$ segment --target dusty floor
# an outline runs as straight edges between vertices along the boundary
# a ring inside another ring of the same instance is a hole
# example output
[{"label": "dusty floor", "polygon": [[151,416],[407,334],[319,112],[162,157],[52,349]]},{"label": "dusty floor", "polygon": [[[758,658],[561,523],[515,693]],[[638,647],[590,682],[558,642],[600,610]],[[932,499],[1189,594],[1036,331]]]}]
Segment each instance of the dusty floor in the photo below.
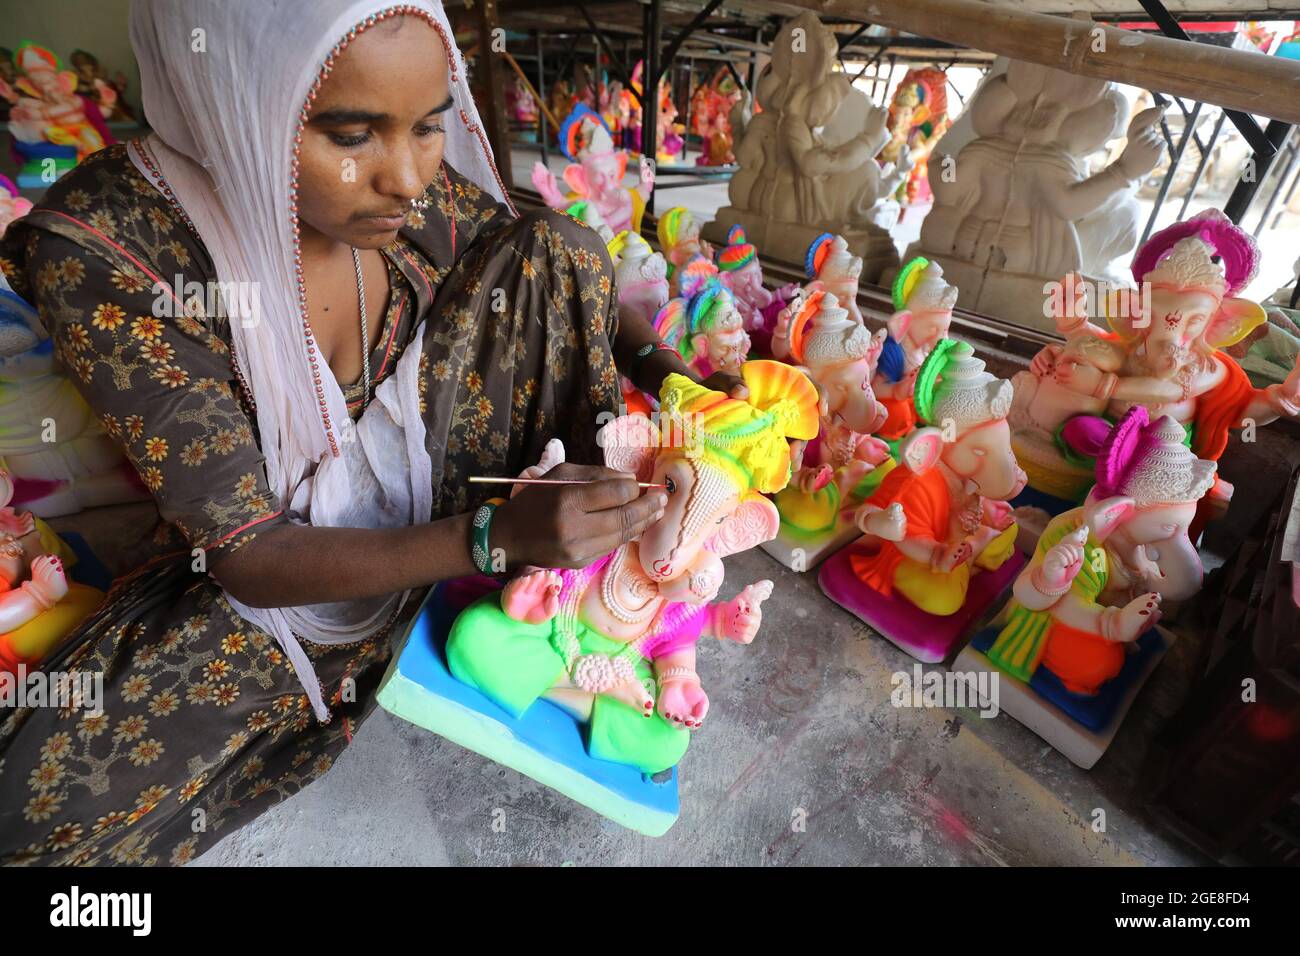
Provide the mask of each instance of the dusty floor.
[{"label": "dusty floor", "polygon": [[[1201,859],[1138,815],[1132,786],[1149,738],[1176,701],[1180,683],[1177,644],[1140,698],[1111,750],[1091,772],[1080,771],[1007,715],[985,720],[972,710],[894,708],[890,701],[891,675],[914,662],[822,596],[813,577],[787,571],[761,551],[729,558],[727,594],[765,576],[778,584],[758,638],[750,647],[712,643],[701,647],[700,667],[714,707],[680,767],[682,811],[678,824],[663,838],[642,838],[514,773],[380,711],[362,727],[351,746],[322,780],[221,842],[195,865],[252,864],[589,864],[834,865],[853,864],[1114,865],[1191,863]],[[1097,809],[1105,810],[1105,833],[1092,829]]]}]

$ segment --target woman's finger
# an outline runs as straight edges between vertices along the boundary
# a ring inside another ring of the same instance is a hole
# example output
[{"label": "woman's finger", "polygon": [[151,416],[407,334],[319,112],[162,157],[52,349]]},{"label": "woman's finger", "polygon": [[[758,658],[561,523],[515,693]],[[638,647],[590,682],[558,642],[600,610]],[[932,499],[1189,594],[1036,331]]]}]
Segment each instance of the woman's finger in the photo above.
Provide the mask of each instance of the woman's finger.
[{"label": "woman's finger", "polygon": [[616,509],[609,509],[589,515],[588,519],[592,522],[588,535],[584,536],[584,551],[594,560],[615,550],[622,545],[639,537],[662,517],[662,508],[657,506],[646,496]]},{"label": "woman's finger", "polygon": [[661,498],[666,499],[664,492],[658,489],[648,489],[644,497],[633,476],[618,472],[610,472],[615,477],[599,480],[579,487],[576,494],[580,510],[590,514],[618,508],[644,498],[657,501]]},{"label": "woman's finger", "polygon": [[578,481],[600,481],[632,477],[626,473],[602,466],[586,465],[566,462],[557,465],[545,473],[542,477],[553,480]]}]

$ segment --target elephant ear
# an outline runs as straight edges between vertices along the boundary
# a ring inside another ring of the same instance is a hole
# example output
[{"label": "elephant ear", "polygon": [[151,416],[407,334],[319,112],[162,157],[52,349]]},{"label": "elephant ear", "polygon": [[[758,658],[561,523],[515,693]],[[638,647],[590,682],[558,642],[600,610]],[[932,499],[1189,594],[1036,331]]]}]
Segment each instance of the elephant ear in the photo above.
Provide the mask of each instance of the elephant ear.
[{"label": "elephant ear", "polygon": [[905,337],[907,330],[913,319],[911,310],[903,309],[892,314],[886,321],[886,328],[890,337],[899,342]]},{"label": "elephant ear", "polygon": [[1132,517],[1136,510],[1136,504],[1133,498],[1128,496],[1113,496],[1088,504],[1085,509],[1085,521],[1091,529],[1098,542],[1104,542],[1114,530]]},{"label": "elephant ear", "polygon": [[1220,349],[1233,345],[1245,338],[1250,332],[1268,320],[1265,311],[1258,303],[1246,299],[1234,297],[1224,297],[1219,310],[1211,321],[1204,334],[1205,341],[1213,348]]},{"label": "elephant ear", "polygon": [[565,182],[576,195],[586,198],[590,195],[585,169],[576,162],[565,167],[562,175]]},{"label": "elephant ear", "polygon": [[899,448],[902,463],[914,473],[925,473],[939,460],[944,443],[942,430],[931,425],[914,430],[902,443]]},{"label": "elephant ear", "polygon": [[750,549],[775,538],[779,529],[780,515],[775,505],[761,494],[750,492],[740,502],[735,510],[706,542],[705,547],[720,557],[726,556]]},{"label": "elephant ear", "polygon": [[598,444],[603,448],[606,467],[634,475],[638,481],[649,481],[653,473],[659,444],[659,434],[655,425],[646,415],[632,414],[617,418],[603,426],[598,434]]}]

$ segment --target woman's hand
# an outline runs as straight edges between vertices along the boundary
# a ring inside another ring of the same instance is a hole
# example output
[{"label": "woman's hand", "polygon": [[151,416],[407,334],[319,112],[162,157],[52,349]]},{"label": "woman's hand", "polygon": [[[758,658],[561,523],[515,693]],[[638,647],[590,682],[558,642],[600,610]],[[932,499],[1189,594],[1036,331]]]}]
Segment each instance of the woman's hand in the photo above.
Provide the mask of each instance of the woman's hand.
[{"label": "woman's hand", "polygon": [[668,496],[662,489],[646,489],[644,496],[632,475],[606,468],[565,463],[548,470],[542,477],[547,479],[576,480],[587,484],[529,486],[496,509],[489,530],[489,548],[503,550],[507,568],[531,565],[543,568],[580,568],[617,549],[620,545],[635,539],[662,517]]}]

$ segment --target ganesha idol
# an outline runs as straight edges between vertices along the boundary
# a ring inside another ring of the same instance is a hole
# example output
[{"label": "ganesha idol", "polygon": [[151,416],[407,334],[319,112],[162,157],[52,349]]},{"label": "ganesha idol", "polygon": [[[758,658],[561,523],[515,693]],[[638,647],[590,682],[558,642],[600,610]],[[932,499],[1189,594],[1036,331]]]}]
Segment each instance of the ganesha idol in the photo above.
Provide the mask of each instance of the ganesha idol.
[{"label": "ganesha idol", "polygon": [[818,437],[795,453],[792,483],[773,498],[782,519],[778,536],[763,545],[764,550],[795,571],[809,570],[826,554],[860,536],[853,517],[856,507],[872,494],[895,464],[885,443],[871,434],[885,421],[886,412],[869,387],[885,334],[883,330],[874,335],[827,289],[817,289],[797,297],[778,326],[773,339],[774,355],[803,369],[817,387],[820,395]]},{"label": "ganesha idol", "polygon": [[794,296],[799,287],[791,282],[774,292],[765,287],[763,274],[756,247],[747,241],[743,227],[737,225],[728,230],[726,246],[718,251],[716,261],[721,281],[732,293],[753,346],[763,355],[771,354],[770,347],[772,333],[781,311]]},{"label": "ganesha idol", "polygon": [[741,313],[730,290],[718,280],[715,267],[702,257],[697,257],[682,268],[681,295],[670,300],[655,317],[654,327],[663,342],[677,350],[687,364],[704,377],[719,371],[737,374],[749,355],[751,342]]},{"label": "ganesha idol", "polygon": [[1202,564],[1188,534],[1200,500],[1214,486],[1216,463],[1197,457],[1184,443],[1184,428],[1169,414],[1151,422],[1144,406],[1133,406],[1109,432],[1096,459],[1096,483],[1083,504],[1052,519],[1040,537],[1032,558],[1014,583],[1013,597],[987,630],[980,632],[958,658],[954,669],[965,672],[995,671],[1001,675],[999,705],[1079,765],[1089,768],[1107,747],[1138,690],[1167,648],[1165,634],[1154,628],[1167,602],[1189,599],[1202,585]]},{"label": "ganesha idol", "polygon": [[113,140],[92,101],[76,96],[78,80],[76,72],[63,69],[58,57],[49,50],[31,43],[25,43],[17,50],[16,63],[22,75],[11,85],[0,78],[0,96],[12,103],[8,125],[14,139],[14,148],[25,162],[17,178],[20,186],[37,188],[49,185],[43,167],[50,159],[60,175],[79,161]]},{"label": "ganesha idol", "polygon": [[712,260],[713,252],[712,246],[700,238],[701,224],[689,210],[682,206],[671,208],[658,218],[656,229],[662,253],[667,260],[671,295],[676,296],[680,294],[680,270],[690,261],[699,255]]},{"label": "ganesha idol", "polygon": [[[607,243],[614,267],[619,304],[631,309],[651,323],[670,298],[666,262],[662,254],[653,251],[645,239],[638,234],[624,231]],[[649,414],[652,409],[647,395],[638,389],[625,377],[620,377],[620,386],[627,411]]]},{"label": "ganesha idol", "polygon": [[1011,404],[1012,385],[989,374],[968,343],[945,339],[938,342],[917,375],[914,397],[921,426],[900,444],[900,463],[858,510],[855,518],[864,537],[824,562],[818,580],[825,594],[922,662],[946,660],[973,624],[1011,583],[1024,561],[1015,548],[1017,526],[1007,502],[1024,488],[1025,477],[1012,453],[1006,415]]},{"label": "ganesha idol", "polygon": [[959,290],[946,282],[941,265],[921,257],[915,257],[900,270],[893,284],[892,295],[895,311],[886,322],[887,334],[872,385],[877,396],[888,412],[888,417],[877,433],[895,451],[899,442],[917,426],[913,391],[916,375],[938,341],[947,337]]},{"label": "ganesha idol", "polygon": [[630,766],[652,776],[674,766],[685,755],[691,735],[705,720],[710,704],[696,669],[696,644],[704,635],[748,645],[760,627],[762,602],[773,592],[770,580],[749,585],[731,600],[717,601],[724,577],[723,557],[755,546],[775,534],[779,517],[766,495],[780,490],[789,478],[790,440],[811,438],[817,429],[817,397],[815,387],[798,371],[777,362],[751,362],[741,370],[750,395],[744,400],[733,399],[672,373],[664,381],[658,425],[643,416],[626,416],[608,423],[599,434],[608,466],[667,487],[668,501],[663,517],[638,538],[580,571],[526,568],[499,593],[485,596],[461,612],[450,629],[446,656],[451,673],[518,718],[544,697],[560,705],[584,725],[588,756]]},{"label": "ganesha idol", "polygon": [[622,186],[628,159],[627,152],[615,149],[610,132],[602,118],[586,105],[578,104],[564,121],[559,132],[561,149],[571,161],[561,174],[569,192],[563,192],[555,177],[540,160],[534,164],[532,183],[549,207],[565,210],[578,200],[586,200],[614,234],[627,230],[639,233],[645,205],[653,190],[654,176],[653,167],[645,158],[641,159],[639,183],[632,189]]},{"label": "ganesha idol", "polygon": [[28,512],[19,513],[11,505],[13,486],[8,473],[0,468],[0,675],[17,674],[20,666],[33,668],[62,642],[82,620],[99,606],[104,596],[100,590],[68,580],[66,570],[77,561],[72,551],[47,525]]},{"label": "ganesha idol", "polygon": [[[1016,404],[1012,414],[1015,447],[1035,490],[1053,497],[1056,512],[1082,500],[1094,481],[1094,458],[1111,424],[1131,406],[1143,405],[1154,419],[1166,415],[1183,427],[1187,444],[1198,458],[1217,462],[1225,451],[1231,430],[1300,415],[1300,364],[1281,383],[1254,389],[1240,366],[1222,350],[1244,338],[1267,318],[1261,306],[1238,296],[1258,271],[1259,252],[1251,236],[1213,208],[1156,233],[1137,253],[1131,271],[1140,288],[1127,295],[1097,296],[1111,329],[1105,330],[1078,315],[1077,292],[1067,280],[1057,320],[1066,344],[1045,347],[1016,381]],[[1219,478],[1202,503],[1198,524],[1225,511],[1232,487]]]}]

